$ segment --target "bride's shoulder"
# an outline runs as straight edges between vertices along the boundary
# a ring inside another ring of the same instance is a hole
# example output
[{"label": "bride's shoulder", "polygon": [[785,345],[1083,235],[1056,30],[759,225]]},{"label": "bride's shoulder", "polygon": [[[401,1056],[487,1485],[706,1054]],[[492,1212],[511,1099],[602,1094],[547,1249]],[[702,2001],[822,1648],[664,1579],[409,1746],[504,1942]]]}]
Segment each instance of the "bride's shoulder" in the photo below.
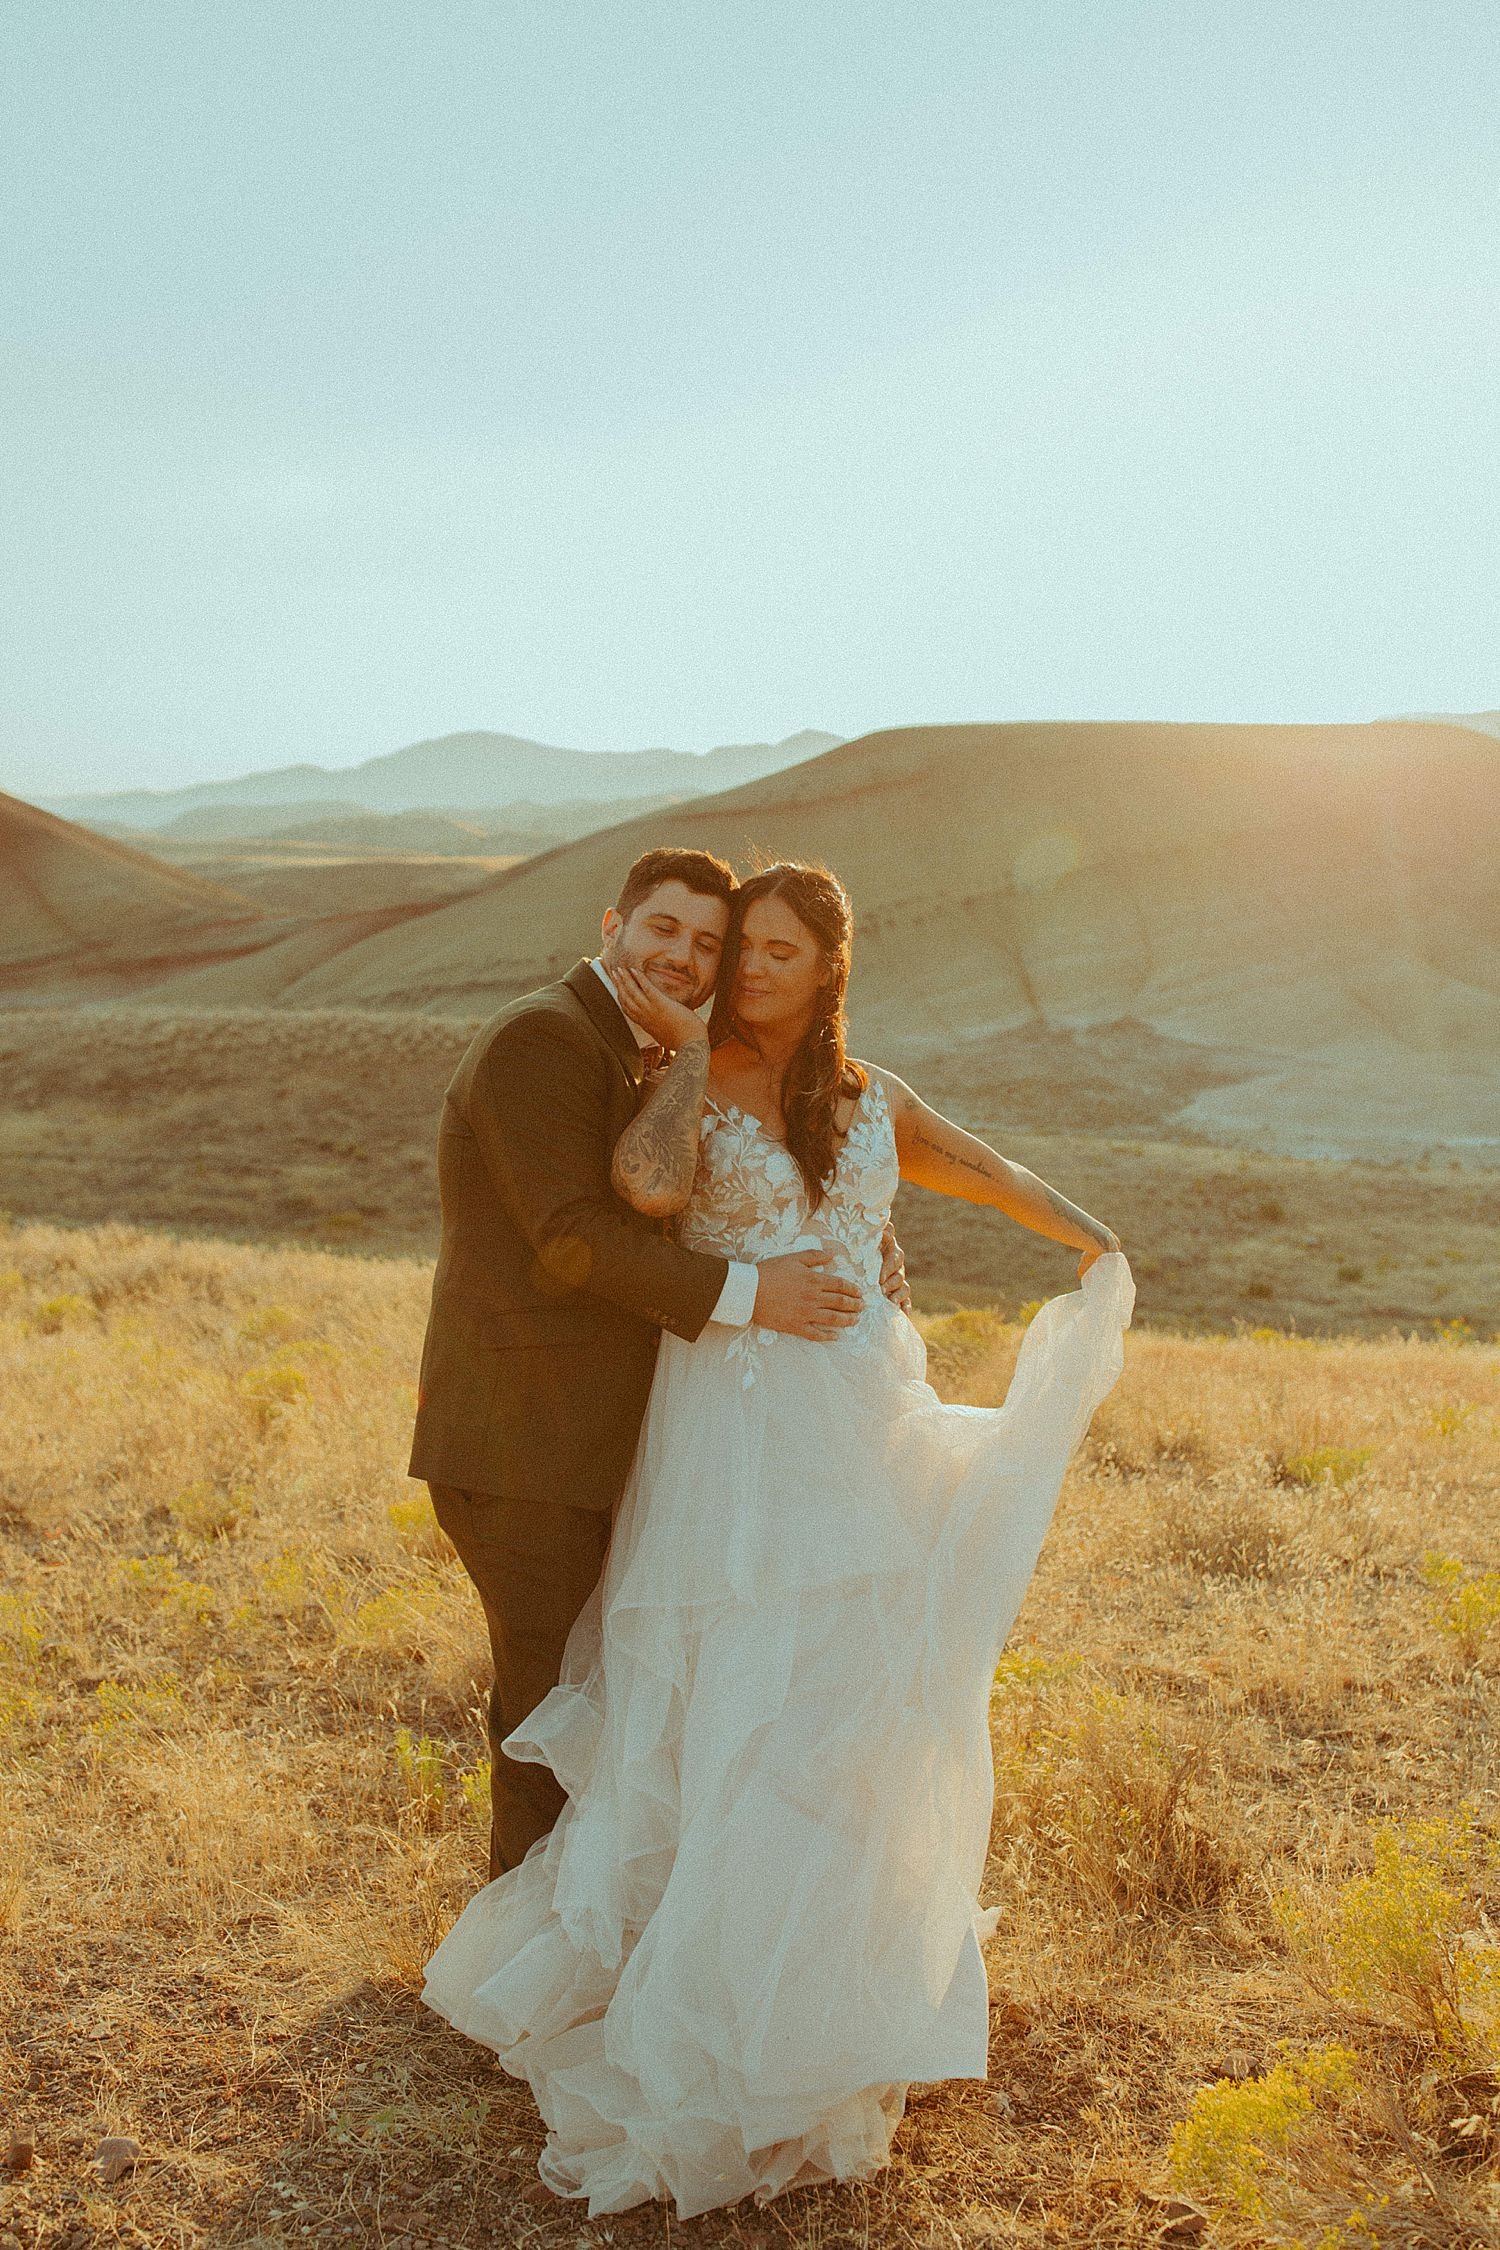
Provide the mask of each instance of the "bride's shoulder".
[{"label": "bride's shoulder", "polygon": [[892,1071],[869,1061],[850,1057],[851,1069],[862,1073],[867,1085],[878,1087],[893,1121],[898,1120],[918,1101],[911,1088]]}]

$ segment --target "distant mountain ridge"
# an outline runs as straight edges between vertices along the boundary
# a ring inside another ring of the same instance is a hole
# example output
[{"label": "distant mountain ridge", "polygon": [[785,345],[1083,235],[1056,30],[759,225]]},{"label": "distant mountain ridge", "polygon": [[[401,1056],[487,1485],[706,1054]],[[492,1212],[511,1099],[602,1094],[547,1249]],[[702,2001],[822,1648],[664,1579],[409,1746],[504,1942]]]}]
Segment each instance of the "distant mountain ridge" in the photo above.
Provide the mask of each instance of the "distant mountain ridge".
[{"label": "distant mountain ridge", "polygon": [[[346,843],[399,852],[434,849],[518,853],[550,848],[555,844],[681,801],[681,791],[656,796],[556,801],[545,805],[521,798],[495,810],[457,812],[419,808],[402,813],[373,812],[357,804],[339,800],[269,806],[254,804],[209,804],[177,814],[163,826],[149,828],[98,818],[82,823],[90,832],[174,858],[198,846],[291,842],[324,843],[335,849]],[[448,831],[448,842],[439,846],[419,839],[440,830]]]},{"label": "distant mountain ridge", "polygon": [[797,765],[839,745],[843,737],[806,729],[779,742],[726,745],[702,754],[659,749],[630,752],[592,752],[555,746],[488,731],[461,732],[409,745],[345,769],[302,764],[171,790],[136,790],[34,799],[56,814],[81,823],[105,822],[158,831],[199,809],[236,806],[337,805],[369,812],[439,811],[458,815],[498,811],[520,800],[539,806],[593,801],[675,800],[720,792]]},{"label": "distant mountain ridge", "polygon": [[1455,724],[1500,739],[1500,710],[1463,715],[1459,718],[1444,714],[1420,713],[1407,715],[1413,720],[1422,723]]}]

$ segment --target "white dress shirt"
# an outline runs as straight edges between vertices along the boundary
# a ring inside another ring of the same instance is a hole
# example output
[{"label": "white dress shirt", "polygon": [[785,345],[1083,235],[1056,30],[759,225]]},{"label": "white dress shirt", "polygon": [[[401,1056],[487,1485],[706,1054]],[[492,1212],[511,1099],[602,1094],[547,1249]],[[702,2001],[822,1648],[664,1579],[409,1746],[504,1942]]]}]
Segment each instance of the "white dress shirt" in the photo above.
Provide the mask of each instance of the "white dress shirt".
[{"label": "white dress shirt", "polygon": [[[710,1320],[735,1327],[746,1327],[752,1318],[758,1286],[758,1269],[754,1264],[730,1261],[725,1281]],[[616,986],[597,956],[591,965],[615,1003],[620,1005]],[[657,1043],[621,1009],[621,1013],[641,1048],[654,1047]]]}]

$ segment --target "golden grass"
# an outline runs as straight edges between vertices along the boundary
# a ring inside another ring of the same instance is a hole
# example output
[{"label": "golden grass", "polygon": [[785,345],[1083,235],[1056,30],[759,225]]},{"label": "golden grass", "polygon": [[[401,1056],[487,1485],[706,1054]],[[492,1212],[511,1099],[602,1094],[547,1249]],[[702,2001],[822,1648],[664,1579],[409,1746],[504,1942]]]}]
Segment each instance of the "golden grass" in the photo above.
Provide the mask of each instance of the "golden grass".
[{"label": "golden grass", "polygon": [[[1496,1705],[1500,1618],[1493,1563],[1500,1491],[1500,1353],[1478,1342],[1131,1334],[1125,1378],[1089,1433],[993,1697],[998,1793],[986,1897],[998,1905],[990,2082],[915,2089],[892,2168],[869,2188],[815,2191],[678,2227],[657,2208],[594,2224],[533,2191],[539,2131],[526,2093],[419,2007],[421,1962],[484,1870],[483,1641],[474,1597],[404,1465],[427,1270],[408,1262],[28,1225],[0,1233],[0,1558],[0,1879],[6,2115],[38,2135],[37,2166],[0,2189],[0,2244],[332,2242],[814,2245],[1124,2244],[1193,2239],[1195,2203],[1225,2244],[1500,2243],[1494,2167],[1500,2080]],[[930,1321],[933,1371],[952,1396],[1002,1397],[1021,1328],[981,1309]],[[106,2131],[142,2142],[137,2171],[106,2189],[88,2161]]]}]

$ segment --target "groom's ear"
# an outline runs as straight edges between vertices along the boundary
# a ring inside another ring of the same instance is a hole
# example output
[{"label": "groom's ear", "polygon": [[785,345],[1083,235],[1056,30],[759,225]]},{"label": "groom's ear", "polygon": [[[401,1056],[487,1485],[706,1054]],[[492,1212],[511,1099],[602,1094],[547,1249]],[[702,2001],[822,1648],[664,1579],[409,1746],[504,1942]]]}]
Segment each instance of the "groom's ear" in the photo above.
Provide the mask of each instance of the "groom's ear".
[{"label": "groom's ear", "polygon": [[602,935],[605,940],[612,938],[623,926],[623,920],[617,909],[612,906],[605,910],[602,920]]}]

